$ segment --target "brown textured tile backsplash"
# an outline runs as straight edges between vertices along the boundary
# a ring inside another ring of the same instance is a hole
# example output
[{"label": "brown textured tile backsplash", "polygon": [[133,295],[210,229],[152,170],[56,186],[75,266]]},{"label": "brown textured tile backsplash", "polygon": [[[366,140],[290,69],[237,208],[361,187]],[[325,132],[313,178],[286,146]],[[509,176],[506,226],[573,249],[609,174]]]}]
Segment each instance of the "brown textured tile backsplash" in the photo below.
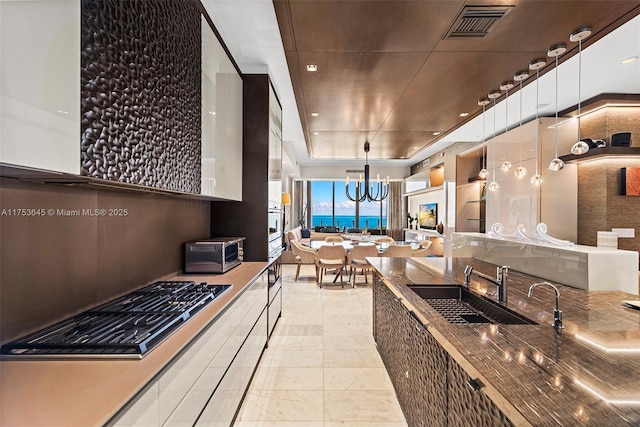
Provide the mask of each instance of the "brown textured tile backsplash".
[{"label": "brown textured tile backsplash", "polygon": [[621,195],[621,169],[625,167],[640,167],[640,159],[607,159],[579,164],[578,172],[578,244],[597,246],[597,231],[609,231],[613,228],[635,228],[635,238],[618,238],[618,248],[627,250],[640,251],[640,197],[626,196]]},{"label": "brown textured tile backsplash", "polygon": [[[0,261],[0,337],[4,342],[78,312],[182,269],[182,242],[210,236],[210,202],[155,195],[75,188],[53,185],[25,183],[12,179],[3,178],[0,185],[0,209],[4,210],[0,220],[1,246]],[[24,217],[17,209],[44,209],[44,215]],[[105,216],[87,216],[85,210],[105,209]]]},{"label": "brown textured tile backsplash", "polygon": [[632,146],[640,147],[640,118],[640,107],[616,107],[602,109],[582,117],[580,122],[581,136],[585,138],[598,139],[604,139],[610,145],[612,134],[620,132],[632,132]]}]

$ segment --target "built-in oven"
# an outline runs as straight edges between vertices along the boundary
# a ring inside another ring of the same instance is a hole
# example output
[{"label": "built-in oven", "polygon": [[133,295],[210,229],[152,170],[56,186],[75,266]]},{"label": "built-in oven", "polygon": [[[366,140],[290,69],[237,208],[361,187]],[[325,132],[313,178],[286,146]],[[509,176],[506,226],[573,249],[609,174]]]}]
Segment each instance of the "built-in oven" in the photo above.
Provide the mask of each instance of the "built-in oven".
[{"label": "built-in oven", "polygon": [[275,202],[269,202],[268,215],[268,254],[270,262],[281,256],[282,250],[282,245],[283,241],[282,237],[283,233],[282,226],[282,210],[281,205]]}]

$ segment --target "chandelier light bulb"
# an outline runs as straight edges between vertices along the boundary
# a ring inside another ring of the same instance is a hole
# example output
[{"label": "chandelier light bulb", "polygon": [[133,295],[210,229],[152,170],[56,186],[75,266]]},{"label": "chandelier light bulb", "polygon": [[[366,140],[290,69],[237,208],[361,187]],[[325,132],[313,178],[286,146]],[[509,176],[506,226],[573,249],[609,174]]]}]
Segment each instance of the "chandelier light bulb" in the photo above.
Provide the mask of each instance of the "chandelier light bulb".
[{"label": "chandelier light bulb", "polygon": [[584,141],[580,140],[573,145],[571,149],[571,153],[575,155],[580,155],[586,153],[589,149],[589,145]]},{"label": "chandelier light bulb", "polygon": [[489,191],[495,192],[496,191],[499,189],[499,185],[497,182],[493,181],[487,186],[487,187]]},{"label": "chandelier light bulb", "polygon": [[480,178],[485,179],[487,178],[488,174],[489,174],[487,169],[486,168],[482,168],[478,174]]},{"label": "chandelier light bulb", "polygon": [[562,170],[564,166],[564,162],[562,160],[558,158],[554,158],[550,163],[548,169],[552,171],[558,171]]},{"label": "chandelier light bulb", "polygon": [[544,179],[541,175],[537,174],[530,179],[531,184],[538,186],[544,183]]},{"label": "chandelier light bulb", "polygon": [[505,160],[501,166],[502,171],[507,172],[511,169],[512,165],[511,162]]},{"label": "chandelier light bulb", "polygon": [[519,179],[521,179],[526,176],[527,172],[527,170],[525,167],[521,166],[520,166],[516,168],[514,172],[514,176]]}]

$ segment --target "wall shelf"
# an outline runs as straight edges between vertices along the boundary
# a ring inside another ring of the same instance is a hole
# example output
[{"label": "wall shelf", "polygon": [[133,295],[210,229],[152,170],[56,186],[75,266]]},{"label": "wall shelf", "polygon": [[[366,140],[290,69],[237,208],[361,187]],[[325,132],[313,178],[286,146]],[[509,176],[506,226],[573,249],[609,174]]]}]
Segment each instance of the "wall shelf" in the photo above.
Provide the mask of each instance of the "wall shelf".
[{"label": "wall shelf", "polygon": [[640,147],[630,147],[608,146],[590,149],[587,153],[580,155],[571,154],[560,156],[560,159],[567,163],[580,163],[580,162],[593,160],[601,158],[610,157],[640,156]]}]

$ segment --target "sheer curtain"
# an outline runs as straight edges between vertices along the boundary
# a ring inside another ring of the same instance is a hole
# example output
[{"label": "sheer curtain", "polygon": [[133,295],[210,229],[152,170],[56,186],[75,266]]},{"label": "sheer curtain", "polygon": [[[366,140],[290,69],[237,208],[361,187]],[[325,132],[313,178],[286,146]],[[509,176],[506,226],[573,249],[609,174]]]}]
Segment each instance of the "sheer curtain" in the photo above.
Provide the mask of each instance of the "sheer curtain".
[{"label": "sheer curtain", "polygon": [[402,193],[402,182],[390,182],[389,195],[387,199],[387,235],[392,237],[395,240],[404,240],[403,231],[405,221],[406,211],[405,200]]}]

